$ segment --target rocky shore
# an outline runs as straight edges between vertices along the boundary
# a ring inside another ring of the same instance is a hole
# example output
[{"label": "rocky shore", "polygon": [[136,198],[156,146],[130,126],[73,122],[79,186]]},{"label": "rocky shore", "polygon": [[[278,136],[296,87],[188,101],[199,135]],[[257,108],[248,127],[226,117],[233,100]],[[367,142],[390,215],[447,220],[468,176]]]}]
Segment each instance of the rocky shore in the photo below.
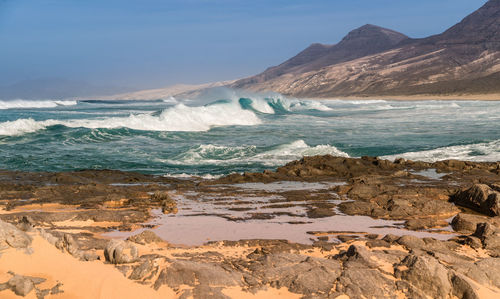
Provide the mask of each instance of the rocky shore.
[{"label": "rocky shore", "polygon": [[292,162],[280,168],[257,173],[234,174],[214,180],[204,180],[199,178],[179,179],[108,170],[56,173],[0,172],[0,298],[54,298],[191,298],[500,298],[500,163],[479,163],[451,160],[432,163],[417,162],[400,159],[393,162],[370,157],[356,159],[327,156],[315,156]]}]

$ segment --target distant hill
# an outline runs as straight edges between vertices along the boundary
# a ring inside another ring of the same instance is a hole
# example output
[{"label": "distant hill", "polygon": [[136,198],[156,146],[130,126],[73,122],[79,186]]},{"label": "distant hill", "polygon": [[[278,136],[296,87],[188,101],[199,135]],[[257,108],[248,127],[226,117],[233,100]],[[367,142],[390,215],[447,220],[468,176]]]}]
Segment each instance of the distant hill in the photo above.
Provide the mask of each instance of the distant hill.
[{"label": "distant hill", "polygon": [[258,75],[236,81],[230,87],[247,89],[255,91],[274,91],[289,95],[307,97],[366,96],[431,95],[448,95],[500,93],[500,0],[490,0],[482,7],[451,28],[440,34],[421,39],[412,39],[398,32],[372,25],[366,25],[352,31],[336,45],[313,44],[293,58]]},{"label": "distant hill", "polygon": [[115,94],[119,92],[123,92],[125,88],[112,87],[106,86],[98,86],[83,82],[69,80],[61,78],[40,78],[38,79],[26,80],[7,86],[0,86],[0,100],[19,99],[59,99],[107,95]]}]

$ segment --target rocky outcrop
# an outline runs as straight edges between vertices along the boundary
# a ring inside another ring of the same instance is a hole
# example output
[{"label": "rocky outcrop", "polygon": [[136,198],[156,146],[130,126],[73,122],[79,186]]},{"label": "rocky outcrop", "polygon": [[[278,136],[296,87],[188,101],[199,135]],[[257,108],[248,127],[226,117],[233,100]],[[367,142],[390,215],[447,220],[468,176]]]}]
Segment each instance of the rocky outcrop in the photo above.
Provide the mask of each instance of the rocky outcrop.
[{"label": "rocky outcrop", "polygon": [[493,216],[500,216],[500,192],[496,191],[487,185],[485,184],[476,184],[471,187],[463,190],[459,192],[452,197],[452,201],[459,205],[473,209],[486,215]]}]

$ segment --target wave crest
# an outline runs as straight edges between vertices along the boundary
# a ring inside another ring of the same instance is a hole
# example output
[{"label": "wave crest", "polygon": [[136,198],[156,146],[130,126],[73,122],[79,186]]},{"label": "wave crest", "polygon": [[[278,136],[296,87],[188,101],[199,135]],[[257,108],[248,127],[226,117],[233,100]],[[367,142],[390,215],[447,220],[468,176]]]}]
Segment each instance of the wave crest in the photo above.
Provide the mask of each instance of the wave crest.
[{"label": "wave crest", "polygon": [[53,108],[59,106],[70,106],[77,105],[78,102],[74,100],[7,100],[0,100],[0,110],[13,109],[41,108]]},{"label": "wave crest", "polygon": [[400,154],[384,156],[382,158],[393,160],[398,158],[402,158],[427,162],[432,162],[451,159],[470,161],[476,161],[493,162],[500,161],[500,140],[496,140],[491,142],[465,145],[459,145],[439,148],[431,150],[404,153]]},{"label": "wave crest", "polygon": [[303,140],[298,140],[291,143],[281,145],[268,149],[260,149],[254,145],[244,146],[226,146],[207,144],[209,145],[200,145],[172,158],[167,160],[157,159],[158,161],[174,165],[188,165],[192,166],[207,165],[230,165],[254,163],[258,163],[267,166],[278,166],[297,159],[307,156],[324,155],[328,154],[336,156],[349,157],[349,155],[333,146],[329,145],[308,146]]}]

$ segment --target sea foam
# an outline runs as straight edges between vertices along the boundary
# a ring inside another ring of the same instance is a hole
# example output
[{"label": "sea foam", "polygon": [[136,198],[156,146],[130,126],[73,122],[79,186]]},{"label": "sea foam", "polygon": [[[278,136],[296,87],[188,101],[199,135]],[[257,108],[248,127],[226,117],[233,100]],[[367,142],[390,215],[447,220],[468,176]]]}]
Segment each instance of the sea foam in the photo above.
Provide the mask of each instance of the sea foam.
[{"label": "sea foam", "polygon": [[16,109],[39,108],[53,108],[59,106],[70,106],[77,105],[78,102],[73,100],[0,100],[0,110],[11,109]]},{"label": "sea foam", "polygon": [[452,159],[471,161],[487,161],[491,162],[500,161],[500,140],[496,140],[491,142],[465,145],[460,145],[444,147],[424,151],[410,152],[400,154],[384,156],[382,158],[393,160],[397,158],[402,158],[427,162],[431,162]]},{"label": "sea foam", "polygon": [[193,166],[198,165],[229,165],[253,163],[258,163],[267,166],[277,166],[282,165],[293,160],[299,159],[305,156],[325,155],[327,154],[335,156],[349,157],[348,154],[331,145],[325,145],[309,146],[302,140],[297,140],[293,142],[276,146],[267,150],[263,150],[253,145],[243,146],[225,146],[221,145],[205,144],[194,147],[176,156],[172,159],[155,159],[159,162],[167,163],[173,165],[188,165]]},{"label": "sea foam", "polygon": [[181,104],[172,107],[165,110],[158,115],[150,114],[133,114],[127,117],[113,117],[90,119],[56,120],[36,121],[32,119],[21,119],[11,122],[0,123],[0,135],[5,135],[10,136],[33,132],[44,129],[49,126],[56,125],[61,125],[72,128],[82,127],[93,129],[103,128],[103,129],[126,128],[135,130],[154,131],[209,131],[212,127],[223,126],[230,126],[234,125],[245,126],[258,125],[262,121],[251,111],[242,109],[238,103],[231,102],[205,106],[191,107]]}]

